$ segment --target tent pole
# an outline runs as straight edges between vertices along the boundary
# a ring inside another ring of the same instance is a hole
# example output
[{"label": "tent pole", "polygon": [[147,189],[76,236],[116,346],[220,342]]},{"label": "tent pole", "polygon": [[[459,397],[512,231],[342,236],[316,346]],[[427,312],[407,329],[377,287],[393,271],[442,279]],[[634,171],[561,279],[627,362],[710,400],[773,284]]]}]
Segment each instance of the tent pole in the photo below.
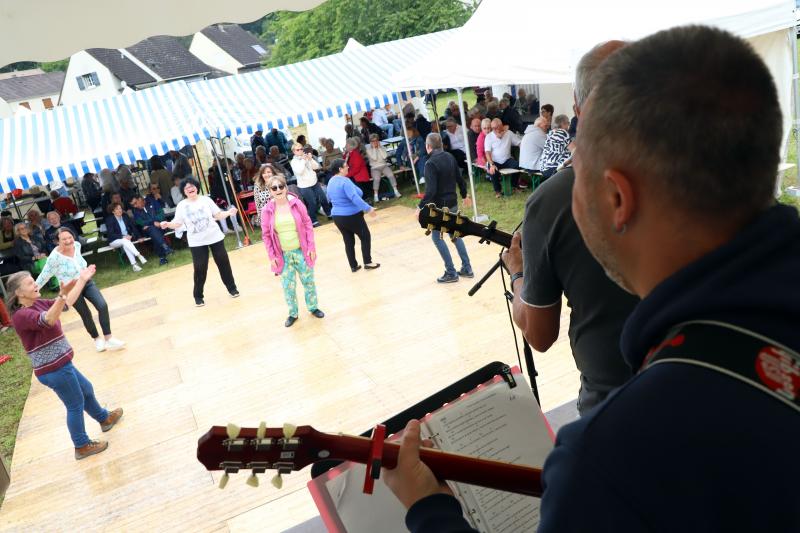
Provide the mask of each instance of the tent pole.
[{"label": "tent pole", "polygon": [[[798,71],[798,27],[796,23],[793,27],[792,39],[793,77],[793,104],[794,110],[793,123],[793,127],[795,135],[796,153],[796,186],[800,187],[800,132],[798,129],[800,126],[800,83]],[[780,195],[782,183],[782,175],[778,178],[777,190]]]},{"label": "tent pole", "polygon": [[402,106],[401,108],[401,120],[403,127],[403,133],[405,140],[406,148],[410,164],[416,190],[417,196],[420,197],[420,191],[418,179],[416,171],[416,166],[413,160],[411,152],[410,142],[408,136],[406,122],[406,118],[402,112]]},{"label": "tent pole", "polygon": [[[219,174],[219,179],[224,181],[223,173],[219,156],[216,150],[214,145],[213,140],[210,139],[213,154],[216,161]],[[232,220],[232,224],[234,227],[234,231],[236,236],[237,244],[237,248],[242,248],[243,246],[239,234],[238,227],[238,223],[235,223],[235,220]],[[233,205],[229,196],[227,187],[223,186],[223,191],[229,206]],[[217,138],[218,141],[220,141],[220,146],[222,147],[221,139]],[[209,193],[210,191],[210,185],[209,187]]]},{"label": "tent pole", "polygon": [[475,193],[471,154],[469,147],[469,141],[467,131],[466,117],[463,111],[462,87],[456,87],[457,93],[459,109],[460,110],[462,133],[464,138],[465,152],[467,163],[468,173],[473,206],[473,218],[476,222],[479,217],[478,215],[477,200]]},{"label": "tent pole", "polygon": [[203,171],[202,165],[197,148],[196,144],[192,146],[193,157],[197,166],[198,177],[201,185],[205,185],[207,193],[208,191],[208,186],[207,181],[205,175]]},{"label": "tent pole", "polygon": [[[235,194],[235,203],[241,215],[243,229],[245,234],[244,241],[244,246],[250,246],[251,241],[248,229],[250,227],[250,231],[254,232],[249,220],[245,213],[245,208],[244,210],[238,194]],[[231,190],[235,192],[235,186],[233,180],[233,174],[229,162],[229,158],[225,157],[226,166],[228,178],[228,183],[230,184]],[[224,155],[224,144],[222,147]]]}]

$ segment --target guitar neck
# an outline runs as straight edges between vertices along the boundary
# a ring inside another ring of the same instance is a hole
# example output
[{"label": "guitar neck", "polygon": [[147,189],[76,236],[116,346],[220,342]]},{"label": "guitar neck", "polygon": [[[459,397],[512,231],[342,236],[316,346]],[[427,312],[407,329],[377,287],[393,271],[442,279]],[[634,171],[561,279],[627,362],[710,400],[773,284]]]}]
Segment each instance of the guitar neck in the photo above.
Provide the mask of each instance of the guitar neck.
[{"label": "guitar neck", "polygon": [[[446,480],[537,497],[542,495],[541,476],[541,469],[455,454],[429,448],[420,448],[420,458],[431,470],[438,479]],[[338,458],[364,464],[368,461],[372,440],[363,437],[326,435],[330,438],[331,448],[337,449]],[[382,466],[390,469],[396,466],[400,444],[385,442],[382,457]]]}]

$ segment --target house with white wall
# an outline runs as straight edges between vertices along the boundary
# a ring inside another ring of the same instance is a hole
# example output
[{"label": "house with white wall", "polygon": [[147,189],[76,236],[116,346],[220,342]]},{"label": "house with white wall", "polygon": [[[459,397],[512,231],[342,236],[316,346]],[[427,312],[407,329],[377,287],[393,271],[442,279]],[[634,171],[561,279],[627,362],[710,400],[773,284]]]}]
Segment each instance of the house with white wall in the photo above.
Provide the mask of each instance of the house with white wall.
[{"label": "house with white wall", "polygon": [[231,74],[235,74],[261,69],[261,61],[267,56],[266,45],[252,34],[235,24],[214,24],[194,34],[189,50],[194,55],[213,68]]},{"label": "house with white wall", "polygon": [[8,105],[0,105],[0,118],[11,116],[21,109],[33,112],[43,111],[47,109],[51,109],[58,104],[60,91],[64,80],[64,72],[54,72],[46,73],[38,69],[6,73],[0,76],[0,99]]},{"label": "house with white wall", "polygon": [[144,40],[130,47],[123,49],[89,49],[74,54],[70,59],[61,95],[61,104],[68,105],[109,97],[130,90],[138,90],[176,80],[184,80],[188,82],[205,79],[213,70],[182,46],[177,38],[169,36],[156,36]]}]

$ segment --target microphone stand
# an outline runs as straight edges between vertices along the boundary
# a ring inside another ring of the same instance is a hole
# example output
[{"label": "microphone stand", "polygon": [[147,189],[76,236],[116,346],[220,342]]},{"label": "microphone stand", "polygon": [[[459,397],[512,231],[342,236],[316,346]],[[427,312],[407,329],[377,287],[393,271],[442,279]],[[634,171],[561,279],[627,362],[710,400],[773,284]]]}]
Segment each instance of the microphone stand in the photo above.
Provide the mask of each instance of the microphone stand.
[{"label": "microphone stand", "polygon": [[[541,406],[537,382],[538,372],[536,369],[532,349],[523,334],[522,339],[526,370],[530,381],[532,390],[537,402]],[[511,310],[514,295],[506,286],[505,279],[501,274],[509,319],[511,323],[518,359],[521,367],[522,365],[520,358],[516,329]],[[501,250],[499,259],[475,284],[468,292],[469,297],[473,296],[494,273],[501,267],[507,272],[507,269],[502,260],[502,250]],[[487,228],[490,233],[496,226],[496,221],[492,221]],[[518,230],[523,222],[519,222],[512,234]],[[486,241],[481,239],[481,243]]]}]

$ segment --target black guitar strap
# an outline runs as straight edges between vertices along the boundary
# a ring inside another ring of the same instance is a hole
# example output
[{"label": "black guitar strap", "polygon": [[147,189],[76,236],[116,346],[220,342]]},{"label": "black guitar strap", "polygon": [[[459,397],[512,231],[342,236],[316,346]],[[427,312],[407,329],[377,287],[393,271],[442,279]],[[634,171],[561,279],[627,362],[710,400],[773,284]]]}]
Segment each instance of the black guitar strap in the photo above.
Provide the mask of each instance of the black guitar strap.
[{"label": "black guitar strap", "polygon": [[651,350],[644,362],[640,372],[655,365],[674,363],[697,365],[730,376],[756,388],[800,412],[800,355],[775,341],[754,332],[726,323],[710,321],[694,321],[678,325],[671,331],[663,342]]}]

